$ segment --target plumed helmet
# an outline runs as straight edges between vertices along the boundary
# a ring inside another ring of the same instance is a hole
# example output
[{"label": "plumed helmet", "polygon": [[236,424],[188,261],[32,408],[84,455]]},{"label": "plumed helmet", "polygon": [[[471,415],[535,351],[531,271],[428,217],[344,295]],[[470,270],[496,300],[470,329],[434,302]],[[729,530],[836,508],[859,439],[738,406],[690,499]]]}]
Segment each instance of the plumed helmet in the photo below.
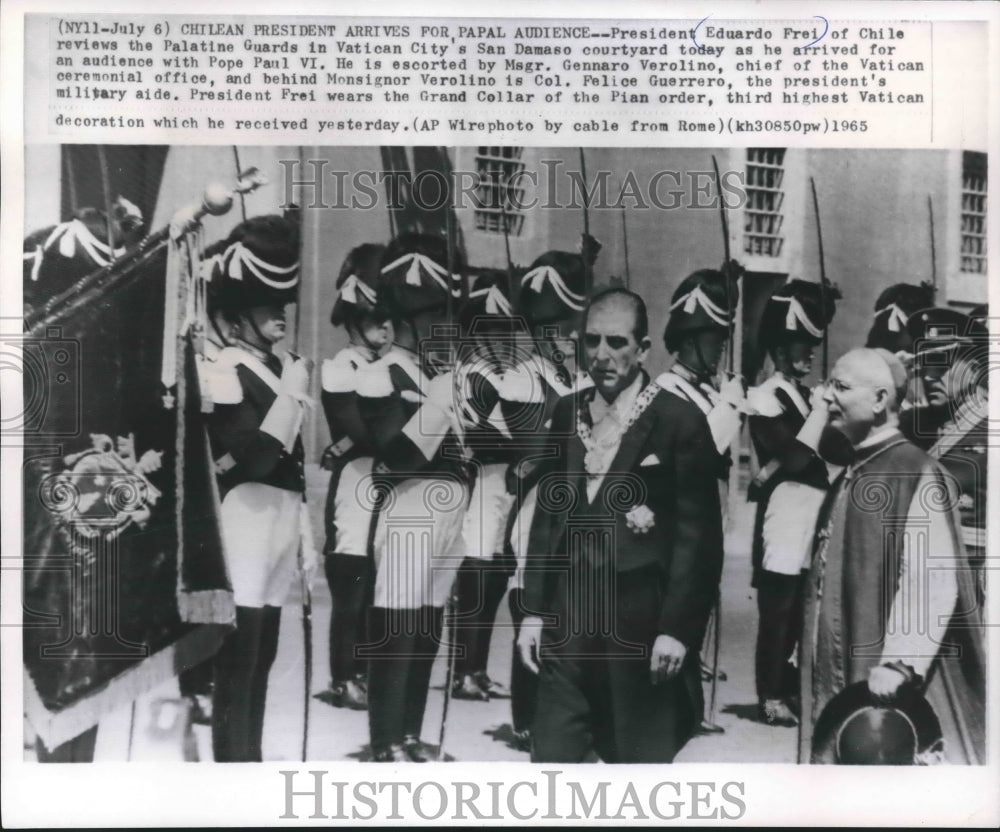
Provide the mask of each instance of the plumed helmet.
[{"label": "plumed helmet", "polygon": [[389,318],[389,313],[380,296],[382,257],[386,248],[383,244],[367,243],[355,247],[350,251],[345,259],[336,282],[339,293],[331,312],[330,321],[335,326],[342,326],[353,320],[357,320],[362,315],[368,315],[382,319]]},{"label": "plumed helmet", "polygon": [[668,321],[664,333],[664,341],[668,352],[676,352],[685,335],[709,329],[729,329],[738,303],[739,289],[736,275],[730,280],[721,270],[703,269],[691,274],[681,282],[673,294]]},{"label": "plumed helmet", "polygon": [[878,297],[874,306],[874,318],[865,346],[872,348],[881,347],[893,352],[910,351],[911,341],[906,330],[909,317],[917,310],[933,306],[935,290],[932,284],[926,282],[919,284],[897,283],[885,289]]},{"label": "plumed helmet", "polygon": [[941,347],[956,346],[962,355],[975,359],[984,360],[988,351],[989,333],[984,323],[985,317],[974,317],[952,308],[931,307],[912,313],[907,324],[907,334],[911,342],[911,350],[917,354]]},{"label": "plumed helmet", "polygon": [[940,763],[943,759],[942,729],[936,713],[924,697],[913,686],[903,685],[891,705],[881,705],[873,697],[866,682],[862,681],[849,686],[832,698],[820,714],[814,730],[812,753],[813,762],[847,765],[919,765]]},{"label": "plumed helmet", "polygon": [[837,299],[841,297],[840,291],[833,285],[824,285],[799,279],[794,279],[774,290],[766,305],[760,322],[759,341],[761,347],[768,351],[791,340],[803,340],[817,346],[821,342],[825,331],[834,317]]},{"label": "plumed helmet", "polygon": [[297,301],[299,285],[299,225],[279,215],[264,215],[247,219],[235,227],[217,254],[204,261],[202,274],[212,288],[213,301],[221,310],[236,311],[266,305],[284,305]]},{"label": "plumed helmet", "polygon": [[453,256],[452,271],[448,268],[448,245],[444,237],[424,233],[406,232],[393,239],[384,250],[381,260],[379,294],[392,315],[398,319],[405,319],[424,311],[446,308],[449,295],[459,297],[458,282],[465,271],[460,252],[456,249]]},{"label": "plumed helmet", "polygon": [[520,280],[519,309],[531,326],[575,319],[581,315],[587,304],[586,272],[587,266],[583,254],[551,249],[538,257]]}]

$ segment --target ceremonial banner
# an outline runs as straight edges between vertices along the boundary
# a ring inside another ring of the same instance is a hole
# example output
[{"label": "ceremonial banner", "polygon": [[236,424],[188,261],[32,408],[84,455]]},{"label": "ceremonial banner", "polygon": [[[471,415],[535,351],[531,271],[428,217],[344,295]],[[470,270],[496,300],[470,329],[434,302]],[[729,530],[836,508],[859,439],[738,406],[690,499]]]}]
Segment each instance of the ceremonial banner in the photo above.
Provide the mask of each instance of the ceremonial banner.
[{"label": "ceremonial banner", "polygon": [[[25,710],[32,725],[49,751],[96,724],[102,715],[127,704],[157,684],[214,655],[234,616],[218,521],[218,502],[203,419],[193,340],[186,334],[177,343],[177,384],[169,390],[162,383],[168,252],[167,233],[158,233],[80,281],[61,298],[38,308],[26,319],[24,403],[27,422],[23,473]],[[84,232],[68,223],[61,235],[78,235],[62,248],[57,241],[40,253],[35,277],[41,287],[79,259]]]}]

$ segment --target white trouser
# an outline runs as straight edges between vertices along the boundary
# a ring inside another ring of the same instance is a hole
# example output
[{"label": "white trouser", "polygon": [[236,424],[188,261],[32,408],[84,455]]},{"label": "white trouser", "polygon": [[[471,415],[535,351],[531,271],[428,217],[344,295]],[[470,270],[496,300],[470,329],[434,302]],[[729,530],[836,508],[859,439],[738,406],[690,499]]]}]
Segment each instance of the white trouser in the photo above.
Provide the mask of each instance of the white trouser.
[{"label": "white trouser", "polygon": [[467,557],[487,560],[497,553],[502,553],[504,548],[503,535],[515,497],[507,492],[505,475],[508,466],[503,463],[481,465],[473,488],[470,503],[464,519],[463,534]]},{"label": "white trouser", "polygon": [[465,484],[458,480],[442,478],[412,478],[393,484],[378,519],[374,542],[376,575],[374,606],[395,609],[418,609],[423,606],[443,607],[450,592],[454,577],[464,556],[462,529],[468,494]]},{"label": "white trouser", "polygon": [[362,457],[348,462],[342,467],[334,497],[334,522],[336,526],[335,553],[367,557],[367,548],[375,497],[373,489],[372,470],[373,459],[369,457]]},{"label": "white trouser", "polygon": [[819,510],[825,496],[825,492],[812,486],[792,481],[785,481],[776,486],[770,496],[765,511],[762,530],[763,554],[762,566],[764,570],[785,575],[798,575],[800,571],[809,567]]},{"label": "white trouser", "polygon": [[300,542],[301,494],[261,483],[243,483],[231,490],[222,501],[221,516],[226,562],[233,588],[235,602],[238,606],[257,607],[268,605],[279,606],[284,603],[290,585],[295,576]]}]

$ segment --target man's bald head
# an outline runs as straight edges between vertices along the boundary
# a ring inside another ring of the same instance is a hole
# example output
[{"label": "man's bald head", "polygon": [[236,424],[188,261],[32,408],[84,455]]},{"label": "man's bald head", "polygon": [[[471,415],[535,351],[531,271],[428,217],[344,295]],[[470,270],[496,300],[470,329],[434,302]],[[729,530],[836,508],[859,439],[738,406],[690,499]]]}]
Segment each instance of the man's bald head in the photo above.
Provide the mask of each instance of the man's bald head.
[{"label": "man's bald head", "polygon": [[830,411],[830,424],[847,435],[855,445],[864,440],[873,430],[896,422],[899,406],[906,391],[907,375],[900,361],[888,351],[882,349],[860,348],[845,353],[834,365],[824,397]]},{"label": "man's bald head", "polygon": [[889,405],[892,412],[896,412],[906,391],[907,383],[907,373],[901,362],[890,351],[880,348],[857,348],[846,353],[837,361],[837,365],[842,365],[850,371],[859,383],[878,388],[883,388],[890,394]]},{"label": "man's bald head", "polygon": [[648,335],[648,315],[645,303],[639,295],[620,286],[603,290],[595,295],[591,300],[584,314],[584,330],[586,326],[586,320],[590,313],[600,308],[626,311],[632,315],[633,321],[632,331],[636,341],[641,343]]}]

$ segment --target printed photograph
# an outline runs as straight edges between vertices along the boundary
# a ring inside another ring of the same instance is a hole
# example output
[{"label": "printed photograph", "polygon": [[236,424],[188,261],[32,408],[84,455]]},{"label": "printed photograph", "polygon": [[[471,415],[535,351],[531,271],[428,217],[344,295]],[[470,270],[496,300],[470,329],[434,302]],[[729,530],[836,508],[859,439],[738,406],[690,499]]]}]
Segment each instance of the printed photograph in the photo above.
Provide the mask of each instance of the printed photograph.
[{"label": "printed photograph", "polygon": [[789,763],[835,765],[986,765],[986,674],[987,514],[989,338],[986,147],[910,150],[781,148],[143,146],[67,144],[25,147],[23,332],[3,338],[4,363],[23,374],[23,413],[4,413],[4,430],[22,443],[24,759],[31,762],[510,761],[541,763]]}]

